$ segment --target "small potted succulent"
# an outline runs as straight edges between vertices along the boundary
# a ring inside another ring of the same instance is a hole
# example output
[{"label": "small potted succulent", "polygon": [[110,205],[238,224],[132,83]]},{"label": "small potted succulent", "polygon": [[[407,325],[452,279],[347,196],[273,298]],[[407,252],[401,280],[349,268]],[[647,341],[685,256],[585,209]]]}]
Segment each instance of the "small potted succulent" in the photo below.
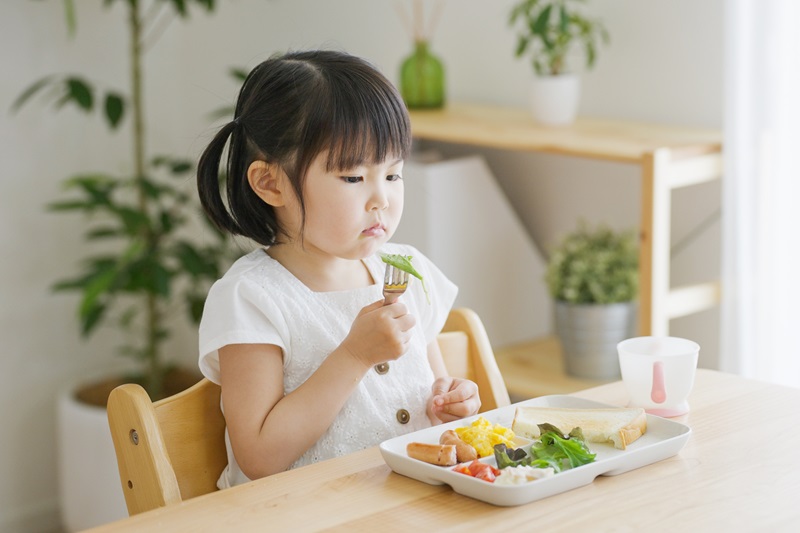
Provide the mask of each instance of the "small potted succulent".
[{"label": "small potted succulent", "polygon": [[562,345],[567,374],[588,379],[607,380],[619,378],[619,367],[616,346],[620,341],[633,336],[635,324],[635,302],[638,291],[638,248],[634,231],[616,232],[603,224],[592,228],[582,221],[577,230],[565,236],[549,257],[545,278],[549,291],[555,302],[555,320],[556,332]]},{"label": "small potted succulent", "polygon": [[601,22],[586,17],[579,8],[579,4],[585,4],[585,0],[520,0],[511,10],[510,25],[517,29],[516,57],[529,56],[535,75],[531,87],[531,110],[535,119],[539,122],[550,125],[562,125],[572,123],[576,117],[580,96],[580,78],[571,68],[572,53],[583,53],[586,69],[594,67],[599,43],[608,43],[609,35]]}]

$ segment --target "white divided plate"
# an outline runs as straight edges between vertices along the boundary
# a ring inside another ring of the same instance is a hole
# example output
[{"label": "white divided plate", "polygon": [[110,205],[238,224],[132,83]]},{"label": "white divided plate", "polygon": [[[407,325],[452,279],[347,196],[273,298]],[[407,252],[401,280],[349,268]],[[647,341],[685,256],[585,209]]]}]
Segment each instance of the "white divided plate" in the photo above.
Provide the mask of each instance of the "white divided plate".
[{"label": "white divided plate", "polygon": [[[440,435],[446,430],[468,425],[481,416],[493,423],[511,428],[516,406],[541,406],[567,408],[592,408],[615,407],[610,405],[571,396],[555,395],[535,398],[460,420],[422,430],[387,440],[380,444],[380,451],[387,465],[396,473],[433,485],[447,484],[456,492],[497,506],[514,506],[531,502],[589,484],[599,475],[617,475],[676,455],[683,447],[691,435],[691,429],[683,424],[653,415],[647,415],[647,432],[624,450],[618,450],[610,444],[588,443],[590,450],[596,454],[595,462],[556,474],[551,477],[520,485],[498,485],[453,471],[452,467],[440,467],[407,457],[406,447],[409,442],[438,443]],[[480,460],[496,466],[493,456]]]}]

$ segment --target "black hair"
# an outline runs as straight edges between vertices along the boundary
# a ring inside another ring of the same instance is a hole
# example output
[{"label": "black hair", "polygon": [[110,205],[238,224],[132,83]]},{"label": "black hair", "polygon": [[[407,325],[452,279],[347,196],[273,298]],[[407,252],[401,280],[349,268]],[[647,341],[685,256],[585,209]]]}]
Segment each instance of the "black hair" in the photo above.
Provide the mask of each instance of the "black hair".
[{"label": "black hair", "polygon": [[[273,245],[281,232],[273,208],[254,193],[247,179],[247,171],[252,161],[261,160],[278,164],[287,175],[299,200],[304,221],[303,186],[308,169],[315,156],[328,149],[327,170],[345,170],[364,164],[377,164],[389,157],[406,158],[411,148],[410,124],[406,107],[395,87],[373,66],[365,60],[342,52],[315,50],[288,53],[270,58],[257,66],[249,73],[239,92],[233,120],[221,128],[200,157],[197,176],[199,198],[207,215],[221,230],[247,237],[265,246]],[[227,206],[223,201],[219,178],[223,152],[229,140],[226,175]]]}]

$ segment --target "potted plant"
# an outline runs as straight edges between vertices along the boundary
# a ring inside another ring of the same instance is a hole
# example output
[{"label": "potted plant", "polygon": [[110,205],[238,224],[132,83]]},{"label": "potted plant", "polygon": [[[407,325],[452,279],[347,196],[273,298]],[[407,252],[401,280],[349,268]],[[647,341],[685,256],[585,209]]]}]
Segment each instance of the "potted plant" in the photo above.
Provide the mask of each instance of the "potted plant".
[{"label": "potted plant", "polygon": [[[77,212],[87,215],[85,239],[104,251],[84,258],[79,275],[57,282],[54,290],[79,292],[78,314],[82,335],[89,336],[103,325],[116,327],[120,332],[119,354],[133,358],[137,370],[130,375],[112,376],[98,383],[82,383],[58,397],[59,490],[63,525],[69,531],[86,528],[127,515],[119,483],[117,468],[105,411],[107,396],[114,387],[125,382],[140,382],[154,400],[179,392],[197,382],[200,372],[177,369],[166,359],[163,346],[170,334],[169,319],[178,312],[193,322],[198,322],[209,285],[221,274],[231,256],[225,237],[208,223],[210,239],[198,240],[186,226],[205,219],[192,195],[184,192],[184,183],[193,175],[194,163],[178,156],[147,154],[143,81],[143,35],[155,35],[150,25],[162,26],[165,17],[188,17],[190,1],[174,0],[150,3],[147,17],[140,0],[128,0],[123,3],[127,11],[130,72],[128,92],[106,89],[81,75],[48,75],[24,90],[12,107],[14,111],[36,99],[51,100],[57,108],[72,105],[88,113],[100,113],[112,131],[130,127],[131,143],[120,148],[133,154],[132,167],[122,172],[90,171],[64,178],[65,199],[51,204],[48,209],[58,212]],[[68,26],[74,36],[76,23],[74,0],[63,0]],[[214,0],[193,0],[210,13],[214,7]]]},{"label": "potted plant", "polygon": [[570,67],[571,53],[583,51],[586,69],[591,69],[595,63],[598,45],[609,41],[608,34],[602,22],[585,17],[577,7],[585,0],[522,0],[512,7],[509,24],[517,29],[516,57],[529,56],[535,76],[531,86],[531,111],[536,121],[550,125],[560,125],[572,123],[576,117],[580,96],[580,78]]},{"label": "potted plant", "polygon": [[582,221],[577,230],[565,236],[549,257],[545,278],[549,291],[555,302],[555,322],[556,332],[562,345],[567,374],[582,378],[602,380],[618,379],[620,375],[616,344],[633,335],[635,324],[635,301],[638,290],[638,248],[634,231],[616,232],[602,224],[592,228]]}]

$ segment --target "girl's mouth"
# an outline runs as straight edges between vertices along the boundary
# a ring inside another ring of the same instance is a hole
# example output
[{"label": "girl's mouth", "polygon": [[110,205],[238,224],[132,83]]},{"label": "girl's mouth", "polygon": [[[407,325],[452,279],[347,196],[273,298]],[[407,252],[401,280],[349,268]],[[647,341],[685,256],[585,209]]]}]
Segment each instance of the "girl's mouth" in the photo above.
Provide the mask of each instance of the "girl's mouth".
[{"label": "girl's mouth", "polygon": [[369,237],[383,236],[385,233],[385,228],[380,224],[376,224],[362,231],[362,235]]}]

